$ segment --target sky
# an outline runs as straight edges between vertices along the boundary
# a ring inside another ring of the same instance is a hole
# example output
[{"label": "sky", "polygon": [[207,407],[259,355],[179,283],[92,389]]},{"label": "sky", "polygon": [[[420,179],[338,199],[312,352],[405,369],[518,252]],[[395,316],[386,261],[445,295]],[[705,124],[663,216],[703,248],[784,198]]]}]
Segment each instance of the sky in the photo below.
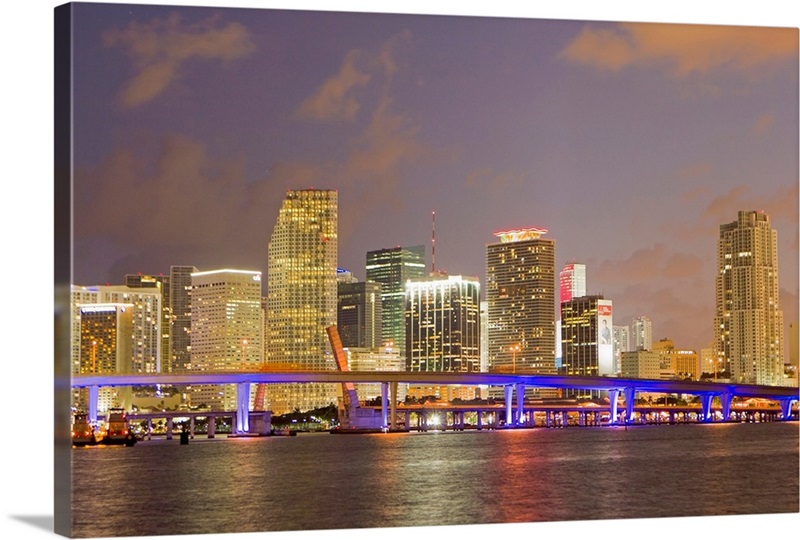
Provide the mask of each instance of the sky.
[{"label": "sky", "polygon": [[339,191],[339,265],[364,280],[366,251],[402,245],[426,244],[431,267],[432,212],[436,212],[436,269],[485,279],[485,250],[498,230],[540,227],[555,241],[557,271],[570,261],[587,265],[587,294],[602,294],[614,302],[614,324],[623,325],[644,314],[653,321],[654,339],[672,338],[678,347],[698,349],[711,344],[718,225],[736,220],[738,210],[765,210],[779,234],[781,299],[787,324],[798,319],[798,36],[797,29],[489,17],[80,4],[75,7],[74,88],[74,284],[122,283],[125,273],[167,274],[171,265],[193,265],[202,270],[237,268],[266,272],[267,244],[286,190],[320,187]]},{"label": "sky", "polygon": [[[393,244],[398,221],[413,227],[410,242],[426,243],[431,210],[437,211],[437,266],[483,278],[483,251],[496,229],[523,226],[546,227],[557,241],[558,262],[579,258],[588,265],[589,289],[614,298],[618,323],[634,313],[649,312],[658,335],[671,335],[679,344],[696,339],[669,327],[667,311],[653,307],[658,296],[672,297],[676,308],[697,327],[710,324],[714,246],[719,223],[732,221],[740,207],[768,210],[780,236],[783,310],[797,319],[797,139],[797,99],[785,94],[798,86],[796,61],[750,46],[755,56],[717,50],[713,40],[688,49],[704,52],[706,61],[692,65],[678,43],[639,37],[614,24],[560,24],[563,34],[539,27],[521,45],[502,40],[522,39],[523,29],[487,36],[489,27],[448,39],[411,24],[388,28],[371,20],[371,37],[361,28],[317,24],[311,39],[286,41],[249,21],[204,15],[179,20],[169,56],[160,38],[169,22],[154,15],[137,19],[140,30],[155,24],[151,39],[138,39],[139,52],[130,50],[130,19],[100,20],[93,49],[105,56],[92,80],[75,80],[99,100],[94,105],[76,95],[76,105],[94,117],[76,122],[75,131],[88,141],[75,147],[76,178],[86,182],[126,157],[151,174],[138,176],[142,188],[128,197],[133,203],[145,188],[154,195],[184,147],[201,156],[196,176],[218,189],[205,197],[238,209],[223,231],[250,247],[232,250],[216,247],[220,260],[195,252],[160,258],[143,255],[145,245],[110,235],[86,243],[83,253],[97,257],[75,272],[82,282],[119,281],[118,270],[158,273],[187,256],[203,267],[265,265],[265,245],[279,205],[279,194],[259,205],[257,217],[245,213],[264,178],[281,178],[280,194],[300,180],[324,186],[313,173],[363,172],[350,180],[365,197],[371,184],[362,179],[388,170],[396,175],[393,203],[406,205],[439,187],[439,197],[411,216],[386,203],[380,212],[387,225],[360,224],[340,240],[343,263],[356,269],[368,243]],[[28,383],[6,385],[5,403],[19,404],[31,420],[31,441],[20,443],[18,429],[0,430],[5,460],[2,529],[18,538],[52,538],[54,450],[34,435],[53,430],[53,387],[52,340],[37,322],[50,315],[52,274],[53,258],[52,134],[53,64],[52,11],[58,2],[33,0],[6,5],[3,44],[4,156],[7,184],[2,213],[6,310],[0,311],[6,329],[4,378]],[[388,13],[414,13],[589,21],[642,21],[800,27],[797,7],[782,0],[751,2],[650,2],[577,0],[555,3],[390,0],[369,8]],[[523,524],[482,527],[427,527],[384,531],[387,538],[485,535],[499,532],[548,535],[642,532],[655,539],[704,532],[761,535],[765,529],[797,528],[800,514]],[[227,57],[199,52],[197,41],[177,37],[216,29],[218,39],[236,37],[237,21],[247,32],[227,44],[241,53]],[[376,531],[367,530],[252,534],[253,538],[373,538]],[[339,119],[298,115],[303,103],[307,114],[324,110],[310,105],[328,80],[327,95],[339,100]],[[636,277],[637,290],[625,291],[623,272],[648,268],[648,254],[657,254],[659,277]],[[222,188],[234,172],[254,186],[247,195]],[[562,54],[586,29],[594,29],[595,45]],[[483,190],[475,206],[445,204],[460,200],[465,186]],[[246,93],[239,77],[234,98],[231,81],[245,73],[262,84]],[[332,9],[317,0],[294,0],[293,9]],[[286,1],[240,0],[235,5],[287,7]],[[429,179],[429,191],[416,193],[404,187],[418,177]],[[217,95],[203,115],[192,113],[192,102]],[[140,225],[122,204],[110,218]],[[338,186],[343,208],[356,206],[357,196]],[[562,205],[565,200],[593,210],[590,220]],[[466,212],[489,219],[478,228],[458,218]],[[502,93],[499,104],[479,98],[488,87]],[[361,3],[341,0],[333,9],[358,11]],[[480,71],[473,39],[486,42]],[[153,203],[168,199],[154,196],[146,215],[163,222]],[[331,32],[338,32],[337,44],[314,45]],[[681,267],[676,260],[695,276],[672,283]],[[211,4],[203,0],[173,0],[170,4]],[[591,203],[609,200],[609,192],[616,198],[608,209]],[[248,132],[244,126],[251,117],[261,124]],[[102,137],[85,132],[91,120]],[[254,233],[236,221],[265,228]],[[403,92],[421,83],[429,91]],[[186,241],[170,238],[176,251]],[[103,241],[113,256],[95,247]],[[230,102],[248,110],[237,115]],[[76,204],[76,212],[86,213],[88,205]],[[593,241],[601,231],[608,242]],[[685,246],[672,238],[692,239]],[[388,153],[378,161],[377,148]]]}]

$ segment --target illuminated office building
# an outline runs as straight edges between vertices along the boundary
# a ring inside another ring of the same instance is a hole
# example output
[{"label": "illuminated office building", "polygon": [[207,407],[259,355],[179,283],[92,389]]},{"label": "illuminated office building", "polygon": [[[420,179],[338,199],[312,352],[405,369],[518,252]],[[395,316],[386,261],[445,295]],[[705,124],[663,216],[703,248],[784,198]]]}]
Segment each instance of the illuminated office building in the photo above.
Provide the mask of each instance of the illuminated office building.
[{"label": "illuminated office building", "polygon": [[[496,233],[501,242],[487,245],[486,298],[488,309],[488,350],[489,372],[505,372],[555,374],[556,325],[555,300],[555,241],[541,238],[548,231],[540,229],[524,229]],[[530,389],[529,397],[552,395],[548,390]]]},{"label": "illuminated office building", "polygon": [[631,350],[644,350],[651,351],[653,346],[652,331],[652,322],[647,316],[642,316],[634,319],[631,326]]},{"label": "illuminated office building", "polygon": [[404,355],[405,341],[405,291],[406,281],[410,279],[424,278],[426,274],[425,257],[425,247],[420,245],[408,247],[399,247],[377,250],[368,252],[366,258],[366,281],[379,283],[381,287],[382,317],[382,338],[385,343],[391,343]]},{"label": "illuminated office building", "polygon": [[714,322],[716,353],[722,360],[734,383],[781,385],[783,377],[784,346],[783,313],[779,306],[778,256],[777,231],[772,228],[767,214],[755,211],[739,211],[737,220],[720,226],[717,250],[716,307]]},{"label": "illuminated office building", "polygon": [[[79,358],[76,373],[121,374],[133,373],[132,360],[132,350],[135,312],[133,304],[109,303],[89,303],[78,306],[79,316]],[[112,407],[130,407],[132,392],[130,387],[101,387],[98,391],[98,411],[104,411]],[[73,391],[73,406],[79,409],[88,410],[88,391],[83,389]]]},{"label": "illuminated office building", "polygon": [[[477,277],[433,275],[427,278],[411,279],[406,284],[406,308],[405,312],[406,330],[405,358],[407,372],[478,372],[480,368],[480,285]],[[456,395],[442,395],[443,389],[426,391],[443,398],[460,397],[470,399],[476,397],[476,388],[470,387],[461,389],[453,389]],[[415,394],[410,387],[410,393]]]},{"label": "illuminated office building", "polygon": [[561,303],[572,300],[574,298],[581,297],[586,295],[586,268],[584,264],[574,263],[570,263],[565,265],[559,275],[560,299]]},{"label": "illuminated office building", "polygon": [[[322,370],[336,370],[336,365],[331,353],[326,327],[337,324],[338,195],[335,190],[289,190],[280,209],[268,247],[267,361],[275,369]],[[277,415],[297,409],[305,410],[326,406],[337,401],[337,386],[330,384],[298,384],[294,385],[272,385],[267,388],[267,406]]]},{"label": "illuminated office building", "polygon": [[370,349],[383,346],[382,331],[382,317],[381,284],[369,282],[343,282],[339,281],[338,289],[337,326],[343,347]]},{"label": "illuminated office building", "polygon": [[170,281],[169,276],[160,275],[158,276],[138,274],[127,274],[125,277],[125,285],[130,288],[157,289],[161,290],[161,321],[160,330],[161,334],[160,359],[159,372],[169,372],[171,364],[172,342],[171,338],[172,322],[172,313],[170,299]]},{"label": "illuminated office building", "polygon": [[170,361],[166,369],[170,372],[181,373],[189,369],[191,358],[191,294],[192,274],[198,271],[197,267],[175,265],[170,267],[169,290],[171,317],[170,337],[171,341],[170,350]]},{"label": "illuminated office building", "polygon": [[[192,372],[252,371],[260,368],[263,362],[262,353],[261,273],[253,271],[222,269],[192,273],[191,346],[191,357],[190,368]],[[236,406],[236,393],[233,385],[194,385],[190,391],[192,405],[204,404],[215,409],[235,410]]]},{"label": "illuminated office building", "polygon": [[630,339],[630,326],[613,326],[613,333],[614,355],[614,372],[619,374],[621,367],[621,353],[626,352],[631,350]]},{"label": "illuminated office building", "polygon": [[[561,329],[562,339],[562,364],[560,374],[572,376],[610,376],[615,374],[613,358],[613,319],[612,302],[598,295],[573,298],[561,303],[562,321]],[[594,399],[601,397],[601,392],[590,390],[576,390],[565,390],[564,396]]]}]

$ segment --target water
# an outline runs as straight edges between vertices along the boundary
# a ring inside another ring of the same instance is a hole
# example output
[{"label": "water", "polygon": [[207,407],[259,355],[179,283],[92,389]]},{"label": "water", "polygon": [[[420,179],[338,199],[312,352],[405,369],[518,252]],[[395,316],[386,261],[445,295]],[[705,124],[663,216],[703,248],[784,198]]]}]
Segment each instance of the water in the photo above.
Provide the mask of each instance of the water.
[{"label": "water", "polygon": [[467,524],[799,512],[798,423],[643,426],[628,428],[587,428],[354,435],[304,434],[294,437],[194,440],[183,446],[176,440],[143,441],[132,447],[90,447],[73,449],[73,520],[75,537],[182,534]]}]

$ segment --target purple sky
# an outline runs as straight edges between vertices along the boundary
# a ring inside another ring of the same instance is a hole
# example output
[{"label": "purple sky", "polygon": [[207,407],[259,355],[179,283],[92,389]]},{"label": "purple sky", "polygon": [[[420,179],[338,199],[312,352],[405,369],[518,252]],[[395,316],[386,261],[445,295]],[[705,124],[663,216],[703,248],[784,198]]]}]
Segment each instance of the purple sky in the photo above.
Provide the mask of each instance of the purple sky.
[{"label": "purple sky", "polygon": [[557,269],[573,260],[587,265],[587,293],[601,293],[614,302],[614,324],[629,324],[634,316],[650,316],[655,338],[670,337],[680,348],[706,348],[712,337],[716,240],[720,223],[735,221],[737,210],[765,210],[779,234],[781,300],[786,323],[798,320],[798,30],[690,25],[640,24],[552,20],[83,4],[77,6],[75,21],[75,284],[121,283],[125,273],[167,273],[170,265],[193,265],[203,270],[227,267],[266,271],[266,247],[286,189],[314,187],[339,189],[339,264],[363,280],[366,251],[399,245],[427,244],[430,264],[431,211],[436,211],[436,266],[451,273],[485,277],[485,245],[495,241],[493,231],[532,226],[546,228],[556,241]]}]

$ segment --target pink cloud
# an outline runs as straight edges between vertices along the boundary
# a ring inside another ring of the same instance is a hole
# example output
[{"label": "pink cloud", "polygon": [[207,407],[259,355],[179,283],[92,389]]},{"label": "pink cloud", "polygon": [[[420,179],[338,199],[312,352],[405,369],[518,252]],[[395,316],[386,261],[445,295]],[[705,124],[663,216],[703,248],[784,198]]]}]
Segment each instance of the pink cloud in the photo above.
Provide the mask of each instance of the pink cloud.
[{"label": "pink cloud", "polygon": [[219,28],[216,17],[191,25],[184,25],[176,13],[168,18],[145,23],[131,22],[126,29],[115,29],[107,31],[102,37],[105,47],[123,47],[134,64],[134,73],[121,92],[120,100],[124,107],[136,107],[152,100],[160,95],[181,76],[183,65],[192,58],[229,61],[246,56],[255,50],[247,28],[235,22]]}]

